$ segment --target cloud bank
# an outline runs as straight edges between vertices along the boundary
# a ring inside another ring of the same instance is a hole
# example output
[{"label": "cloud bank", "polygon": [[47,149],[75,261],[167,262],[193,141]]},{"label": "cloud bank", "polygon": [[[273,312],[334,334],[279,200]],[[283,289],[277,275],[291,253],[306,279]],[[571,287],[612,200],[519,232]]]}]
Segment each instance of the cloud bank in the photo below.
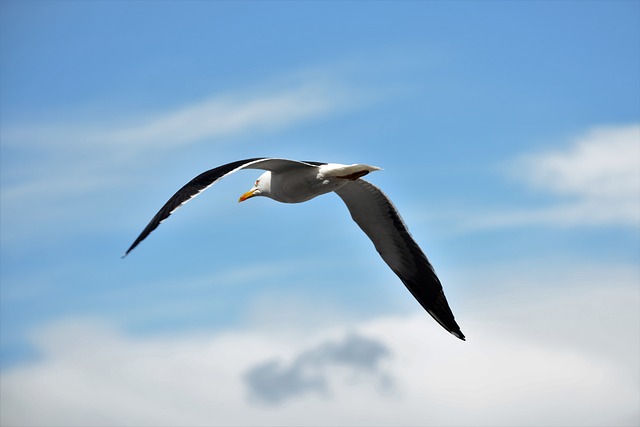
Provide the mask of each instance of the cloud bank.
[{"label": "cloud bank", "polygon": [[[135,337],[111,325],[84,319],[68,319],[38,331],[32,340],[41,352],[41,359],[3,372],[0,382],[0,419],[3,425],[388,425],[516,426],[637,425],[640,420],[639,348],[640,322],[637,271],[604,267],[600,274],[580,274],[570,269],[542,289],[506,290],[470,300],[458,313],[470,339],[466,343],[452,338],[421,312],[408,316],[377,318],[344,327],[298,331],[256,327],[211,335],[190,333],[176,336]],[[610,279],[603,287],[602,276]],[[549,297],[540,300],[540,291]]]}]

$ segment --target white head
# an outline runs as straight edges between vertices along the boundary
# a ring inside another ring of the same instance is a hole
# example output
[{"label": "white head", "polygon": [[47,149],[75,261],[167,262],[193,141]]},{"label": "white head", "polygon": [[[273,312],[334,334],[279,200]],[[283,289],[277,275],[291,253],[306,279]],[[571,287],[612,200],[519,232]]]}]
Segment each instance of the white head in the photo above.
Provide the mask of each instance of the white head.
[{"label": "white head", "polygon": [[271,172],[267,171],[260,176],[256,181],[253,187],[239,198],[239,203],[255,196],[263,196],[270,197],[271,193]]}]

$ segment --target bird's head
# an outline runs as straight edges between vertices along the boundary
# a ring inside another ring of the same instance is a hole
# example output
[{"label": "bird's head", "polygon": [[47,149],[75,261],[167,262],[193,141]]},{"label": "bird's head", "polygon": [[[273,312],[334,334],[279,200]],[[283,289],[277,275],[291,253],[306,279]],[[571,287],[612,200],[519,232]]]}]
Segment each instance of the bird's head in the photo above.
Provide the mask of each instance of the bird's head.
[{"label": "bird's head", "polygon": [[246,200],[255,196],[270,196],[271,192],[271,172],[267,171],[260,176],[256,181],[253,187],[248,191],[242,195],[240,197],[238,201],[242,202]]}]

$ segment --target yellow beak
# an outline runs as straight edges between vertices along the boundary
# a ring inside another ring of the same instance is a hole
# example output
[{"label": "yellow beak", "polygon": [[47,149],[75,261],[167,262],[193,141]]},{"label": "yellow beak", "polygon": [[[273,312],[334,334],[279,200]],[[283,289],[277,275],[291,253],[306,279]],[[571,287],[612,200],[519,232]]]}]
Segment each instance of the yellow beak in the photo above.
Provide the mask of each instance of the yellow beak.
[{"label": "yellow beak", "polygon": [[255,193],[256,189],[254,188],[241,195],[240,197],[238,201],[238,202],[242,202],[250,198],[255,196]]}]

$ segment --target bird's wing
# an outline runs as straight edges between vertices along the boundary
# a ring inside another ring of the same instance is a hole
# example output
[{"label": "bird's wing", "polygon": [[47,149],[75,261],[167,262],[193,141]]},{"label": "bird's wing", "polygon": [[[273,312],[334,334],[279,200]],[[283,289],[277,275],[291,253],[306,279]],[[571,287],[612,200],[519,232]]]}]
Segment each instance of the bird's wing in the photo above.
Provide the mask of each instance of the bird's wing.
[{"label": "bird's wing", "polygon": [[448,304],[440,282],[427,258],[412,237],[395,207],[386,195],[374,185],[361,179],[357,179],[348,183],[336,191],[348,207],[353,219],[374,243],[376,249],[384,260],[429,314],[448,331],[460,339],[465,339]]},{"label": "bird's wing", "polygon": [[285,171],[291,169],[310,167],[316,167],[324,163],[314,162],[301,162],[287,159],[267,158],[251,158],[226,164],[202,173],[194,178],[177,191],[164,205],[157,213],[136,239],[123,256],[127,256],[130,252],[178,208],[211,186],[217,181],[225,176],[241,169],[258,169],[274,171]]}]

